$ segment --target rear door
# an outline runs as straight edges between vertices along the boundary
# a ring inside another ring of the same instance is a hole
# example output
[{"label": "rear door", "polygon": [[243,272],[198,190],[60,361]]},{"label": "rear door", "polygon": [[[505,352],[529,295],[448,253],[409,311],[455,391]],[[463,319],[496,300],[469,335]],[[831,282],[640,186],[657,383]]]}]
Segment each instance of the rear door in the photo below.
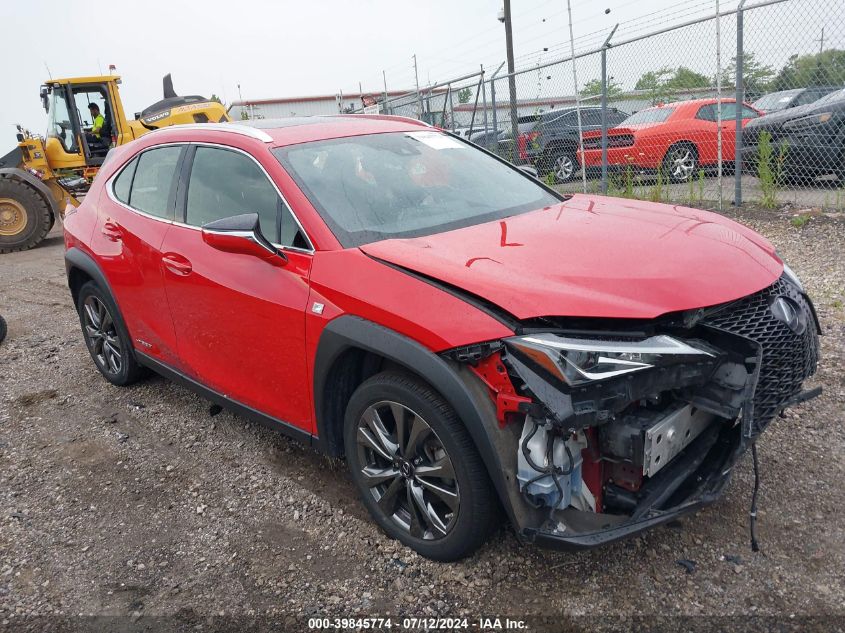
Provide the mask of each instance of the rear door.
[{"label": "rear door", "polygon": [[[167,235],[162,248],[166,291],[171,307],[180,354],[189,374],[215,391],[274,418],[311,432],[310,397],[304,334],[312,250],[302,230],[272,181],[257,161],[242,150],[221,146],[195,145],[188,156],[181,177],[177,221]],[[287,263],[279,266],[253,256],[216,250],[203,241],[201,226],[215,220],[251,212],[259,214],[262,232],[268,240],[285,248]]]},{"label": "rear door", "polygon": [[161,264],[161,246],[173,219],[177,166],[186,145],[169,145],[145,150],[133,158],[106,183],[104,195],[100,196],[98,220],[92,240],[94,250],[111,286],[135,347],[141,351],[171,365],[179,367],[174,330],[164,289]]}]

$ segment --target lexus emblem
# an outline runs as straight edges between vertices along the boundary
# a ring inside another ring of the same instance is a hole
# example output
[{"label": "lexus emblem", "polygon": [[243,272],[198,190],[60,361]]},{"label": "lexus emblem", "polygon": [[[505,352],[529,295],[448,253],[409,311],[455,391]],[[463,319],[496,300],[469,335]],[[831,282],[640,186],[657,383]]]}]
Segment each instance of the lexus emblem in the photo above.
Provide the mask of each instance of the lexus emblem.
[{"label": "lexus emblem", "polygon": [[785,324],[796,334],[801,334],[805,331],[807,324],[806,317],[798,304],[789,297],[779,296],[772,301],[770,308],[773,316],[778,320]]}]

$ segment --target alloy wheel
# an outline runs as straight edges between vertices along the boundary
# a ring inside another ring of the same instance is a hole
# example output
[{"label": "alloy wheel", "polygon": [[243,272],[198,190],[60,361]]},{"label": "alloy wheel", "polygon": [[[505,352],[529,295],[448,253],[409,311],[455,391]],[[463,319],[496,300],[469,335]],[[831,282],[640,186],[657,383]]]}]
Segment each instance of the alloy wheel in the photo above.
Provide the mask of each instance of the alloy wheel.
[{"label": "alloy wheel", "polygon": [[120,373],[123,361],[122,357],[123,351],[113,318],[104,303],[97,297],[92,295],[85,298],[83,305],[83,314],[85,334],[94,357],[101,370],[113,375]]},{"label": "alloy wheel", "polygon": [[445,537],[454,526],[458,515],[460,496],[452,462],[437,434],[422,417],[404,405],[391,401],[380,401],[368,407],[357,422],[356,437],[358,458],[364,483],[382,512],[413,537],[426,540],[433,540]]},{"label": "alloy wheel", "polygon": [[574,161],[571,156],[566,154],[559,156],[555,159],[554,170],[555,176],[558,182],[564,182],[570,179],[574,173],[575,169]]},{"label": "alloy wheel", "polygon": [[680,182],[689,180],[692,176],[696,166],[696,158],[691,148],[686,146],[681,146],[672,150],[668,160],[670,173],[672,179]]}]

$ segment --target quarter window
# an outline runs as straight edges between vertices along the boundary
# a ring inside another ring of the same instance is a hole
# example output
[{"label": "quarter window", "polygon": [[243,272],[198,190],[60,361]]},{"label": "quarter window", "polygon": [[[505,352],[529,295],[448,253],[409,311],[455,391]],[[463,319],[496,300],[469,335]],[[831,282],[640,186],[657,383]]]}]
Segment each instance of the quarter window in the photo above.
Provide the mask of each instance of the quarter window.
[{"label": "quarter window", "polygon": [[182,148],[181,146],[168,146],[145,151],[138,157],[128,202],[130,206],[143,212],[161,218],[172,219],[172,210],[169,206],[176,168]]},{"label": "quarter window", "polygon": [[125,204],[129,204],[132,181],[138,162],[136,157],[123,169],[114,181],[113,186],[113,191],[116,198]]}]

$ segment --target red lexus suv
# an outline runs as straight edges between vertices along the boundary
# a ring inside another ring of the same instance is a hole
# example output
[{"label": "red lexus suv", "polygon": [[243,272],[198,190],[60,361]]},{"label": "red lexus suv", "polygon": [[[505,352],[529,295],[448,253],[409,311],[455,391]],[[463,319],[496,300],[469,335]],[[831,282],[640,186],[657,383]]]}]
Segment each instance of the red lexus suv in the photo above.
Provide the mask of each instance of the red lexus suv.
[{"label": "red lexus suv", "polygon": [[432,559],[452,560],[473,552],[505,513],[521,540],[567,549],[611,542],[699,508],[719,498],[734,465],[781,410],[816,394],[801,385],[816,369],[818,321],[800,282],[763,237],[719,215],[683,207],[557,192],[491,153],[419,122],[395,117],[355,115],[168,127],[112,151],[81,206],[64,219],[67,276],[86,344],[99,371],[114,385],[129,385],[151,369],[244,416],[293,436],[330,456],[344,456],[364,504],[386,533]]}]

